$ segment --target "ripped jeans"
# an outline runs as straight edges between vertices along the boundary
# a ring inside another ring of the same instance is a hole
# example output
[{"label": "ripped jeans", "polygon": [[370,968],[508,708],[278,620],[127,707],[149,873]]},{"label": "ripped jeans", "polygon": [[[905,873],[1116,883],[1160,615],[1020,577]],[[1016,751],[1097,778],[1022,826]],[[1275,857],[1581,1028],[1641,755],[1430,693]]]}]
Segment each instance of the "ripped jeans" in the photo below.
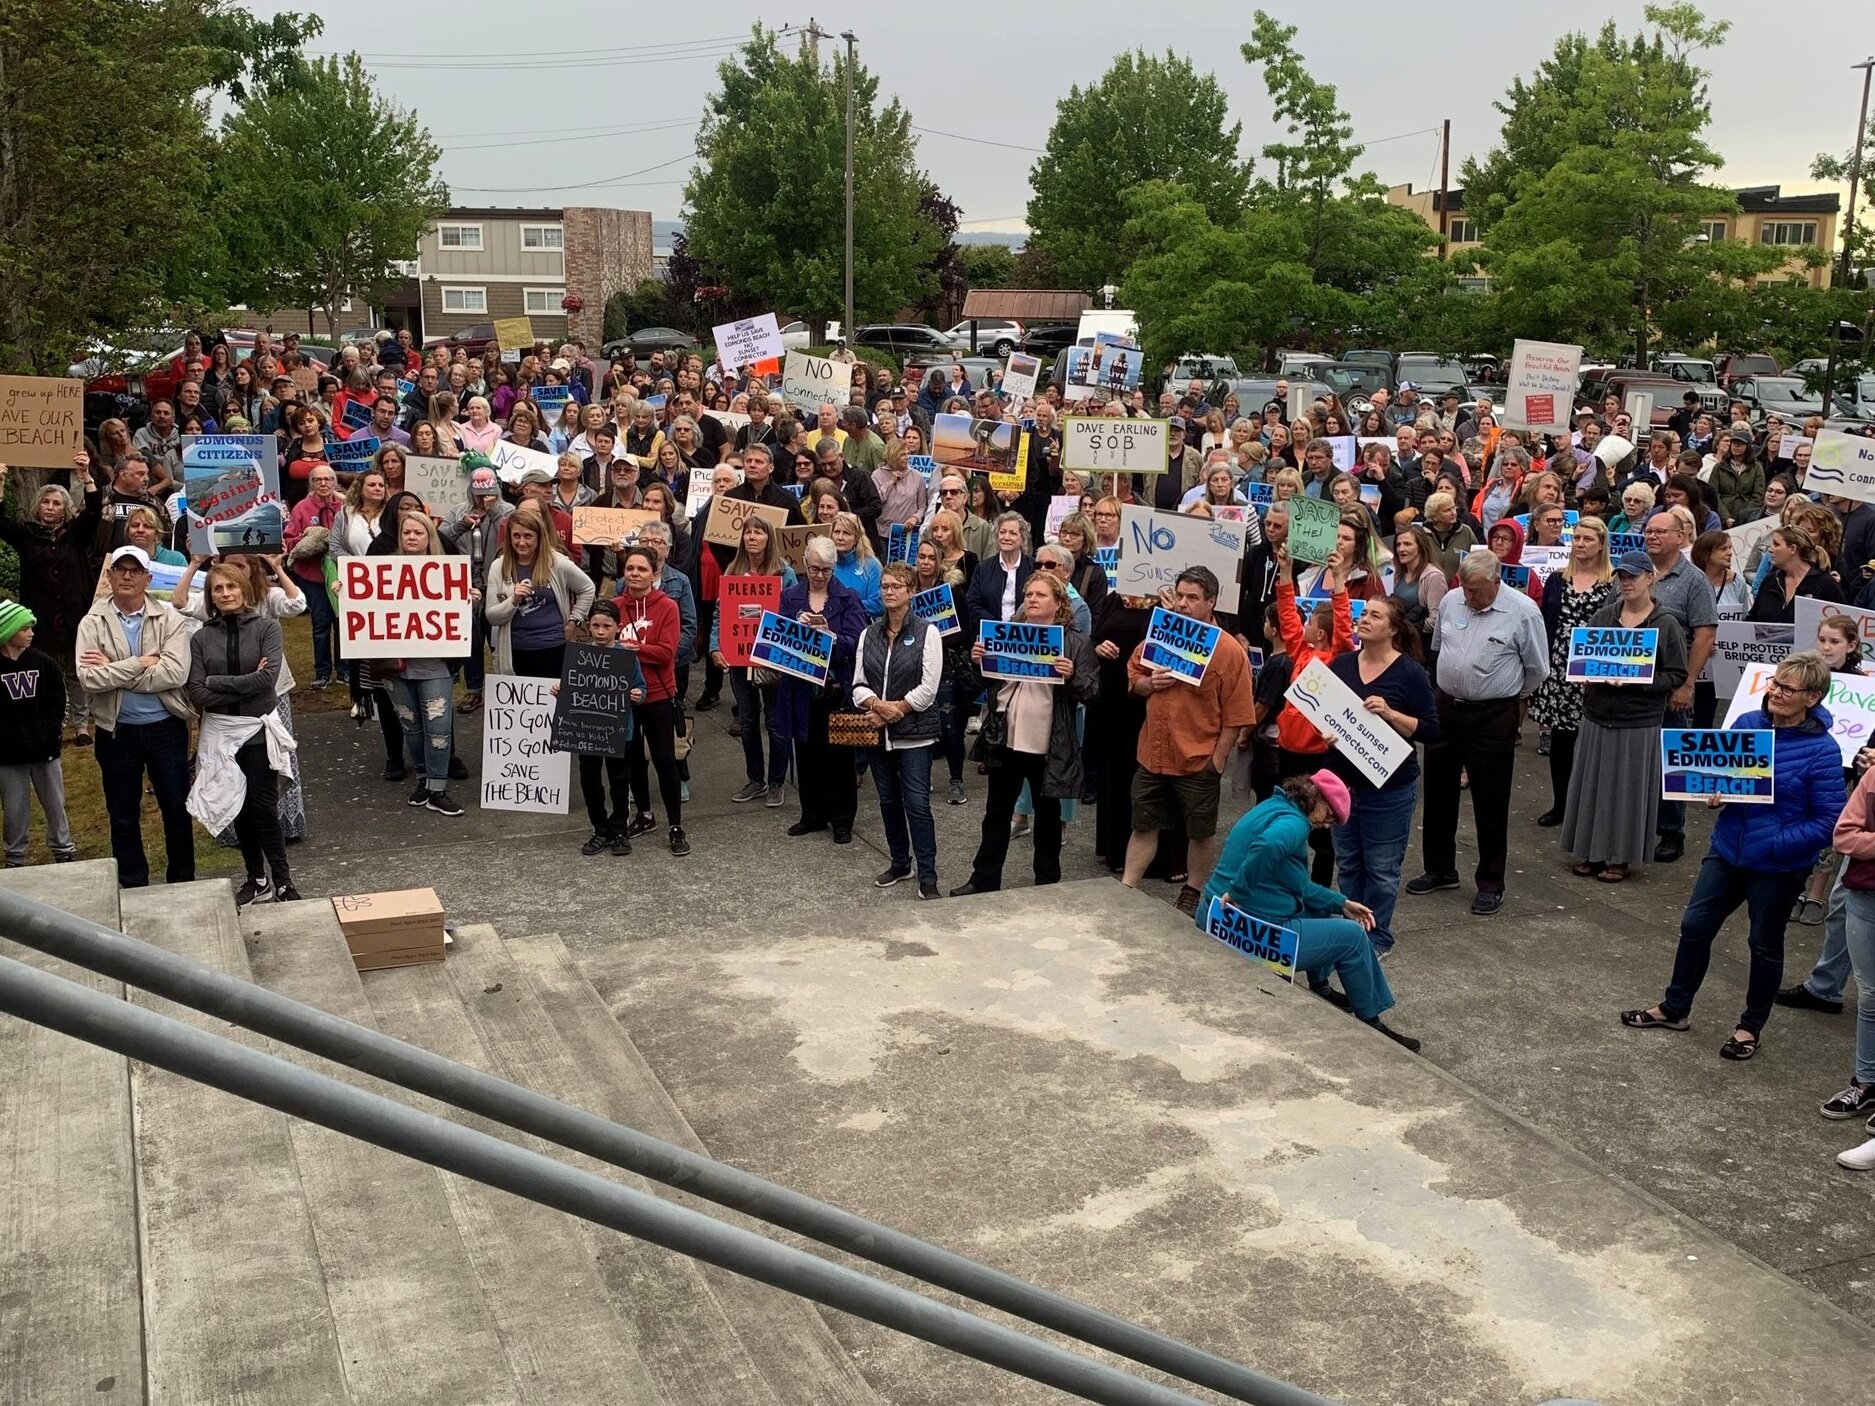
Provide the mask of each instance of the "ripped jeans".
[{"label": "ripped jeans", "polygon": [[411,678],[400,675],[395,681],[393,698],[396,715],[401,723],[410,769],[423,777],[429,792],[438,793],[446,789],[451,748],[453,678],[446,674],[435,678]]}]

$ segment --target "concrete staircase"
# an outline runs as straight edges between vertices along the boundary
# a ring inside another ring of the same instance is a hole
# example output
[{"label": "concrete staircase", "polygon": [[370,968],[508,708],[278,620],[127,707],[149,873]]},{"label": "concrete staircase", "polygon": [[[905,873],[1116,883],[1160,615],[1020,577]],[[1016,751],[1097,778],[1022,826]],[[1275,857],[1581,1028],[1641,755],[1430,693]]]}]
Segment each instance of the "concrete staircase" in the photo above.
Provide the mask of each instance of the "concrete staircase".
[{"label": "concrete staircase", "polygon": [[[0,1334],[8,1403],[371,1403],[375,1406],[565,1403],[878,1406],[878,1399],[813,1307],[796,1298],[10,1018],[0,1018]],[[696,1135],[555,936],[504,941],[489,927],[464,928],[444,965],[358,974],[325,902],[235,909],[225,880],[117,894],[107,863],[8,872],[5,885],[346,1018],[700,1150]],[[133,990],[132,1001],[470,1125],[480,1121]],[[618,1170],[487,1127],[641,1188],[682,1199]],[[122,995],[116,987],[0,941],[0,950]]]}]

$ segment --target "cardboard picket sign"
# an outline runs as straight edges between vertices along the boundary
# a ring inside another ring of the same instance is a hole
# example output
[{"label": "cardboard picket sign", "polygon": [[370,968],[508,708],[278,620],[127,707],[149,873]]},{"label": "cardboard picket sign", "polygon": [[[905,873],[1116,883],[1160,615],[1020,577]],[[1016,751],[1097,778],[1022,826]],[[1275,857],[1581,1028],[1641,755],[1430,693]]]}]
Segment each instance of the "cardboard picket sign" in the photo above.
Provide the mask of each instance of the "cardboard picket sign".
[{"label": "cardboard picket sign", "polygon": [[706,543],[733,548],[739,546],[742,529],[748,519],[758,517],[767,522],[772,529],[778,531],[787,525],[788,513],[782,508],[726,496],[718,496],[713,501],[704,537]]},{"label": "cardboard picket sign", "polygon": [[1110,584],[1124,595],[1155,597],[1161,588],[1172,585],[1180,572],[1193,565],[1210,568],[1220,585],[1215,609],[1226,614],[1236,611],[1239,601],[1239,568],[1245,549],[1246,525],[1129,505],[1122,507],[1121,539]]},{"label": "cardboard picket sign", "polygon": [[480,808],[564,815],[570,810],[571,753],[552,749],[555,702],[552,679],[491,674],[486,677],[480,793]]},{"label": "cardboard picket sign", "polygon": [[718,647],[729,667],[745,667],[749,665],[763,614],[777,612],[783,585],[780,576],[735,575],[723,577],[720,583],[718,609]]},{"label": "cardboard picket sign", "polygon": [[651,510],[611,508],[588,504],[571,509],[573,540],[576,546],[596,546],[612,548],[622,541],[631,544],[635,542],[638,532],[647,524],[661,521],[661,515]]}]

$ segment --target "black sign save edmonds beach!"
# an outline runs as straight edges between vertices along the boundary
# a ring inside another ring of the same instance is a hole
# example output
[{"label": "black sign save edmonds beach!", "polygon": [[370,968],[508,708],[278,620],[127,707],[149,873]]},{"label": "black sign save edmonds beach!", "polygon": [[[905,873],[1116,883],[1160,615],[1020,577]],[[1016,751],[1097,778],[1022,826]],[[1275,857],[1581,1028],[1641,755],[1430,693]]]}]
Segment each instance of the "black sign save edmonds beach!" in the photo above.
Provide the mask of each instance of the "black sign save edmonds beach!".
[{"label": "black sign save edmonds beach!", "polygon": [[550,744],[553,750],[600,756],[621,756],[625,753],[630,729],[632,658],[628,652],[588,645],[572,645],[568,649],[553,718]]}]

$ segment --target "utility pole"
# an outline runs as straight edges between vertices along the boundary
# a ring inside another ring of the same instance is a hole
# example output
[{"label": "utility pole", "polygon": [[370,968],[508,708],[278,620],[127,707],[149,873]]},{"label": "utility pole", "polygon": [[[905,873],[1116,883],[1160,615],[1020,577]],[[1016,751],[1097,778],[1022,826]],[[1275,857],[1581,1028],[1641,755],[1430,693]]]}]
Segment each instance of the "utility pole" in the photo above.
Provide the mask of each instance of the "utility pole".
[{"label": "utility pole", "polygon": [[[1851,260],[1855,221],[1855,209],[1866,134],[1871,75],[1875,73],[1875,56],[1851,67],[1862,71],[1864,79],[1858,124],[1849,176],[1848,204],[1845,212],[1842,249],[1838,279],[1840,287],[1848,288],[1851,277]],[[1827,421],[1831,408],[1839,340],[1833,317],[1828,330],[1828,345],[1823,382],[1821,412]]]},{"label": "utility pole", "polygon": [[803,56],[809,58],[817,68],[819,55],[819,40],[832,37],[828,32],[819,30],[816,18],[810,17],[809,25],[801,31],[801,52]]},{"label": "utility pole", "polygon": [[850,344],[855,332],[854,314],[854,173],[856,36],[849,30],[840,34],[847,44],[846,79],[846,116],[844,178],[844,194],[845,200],[843,334]]},{"label": "utility pole", "polygon": [[1440,167],[1439,214],[1439,256],[1444,259],[1448,252],[1450,190],[1449,185],[1450,119],[1445,119],[1442,125],[1442,133]]}]

